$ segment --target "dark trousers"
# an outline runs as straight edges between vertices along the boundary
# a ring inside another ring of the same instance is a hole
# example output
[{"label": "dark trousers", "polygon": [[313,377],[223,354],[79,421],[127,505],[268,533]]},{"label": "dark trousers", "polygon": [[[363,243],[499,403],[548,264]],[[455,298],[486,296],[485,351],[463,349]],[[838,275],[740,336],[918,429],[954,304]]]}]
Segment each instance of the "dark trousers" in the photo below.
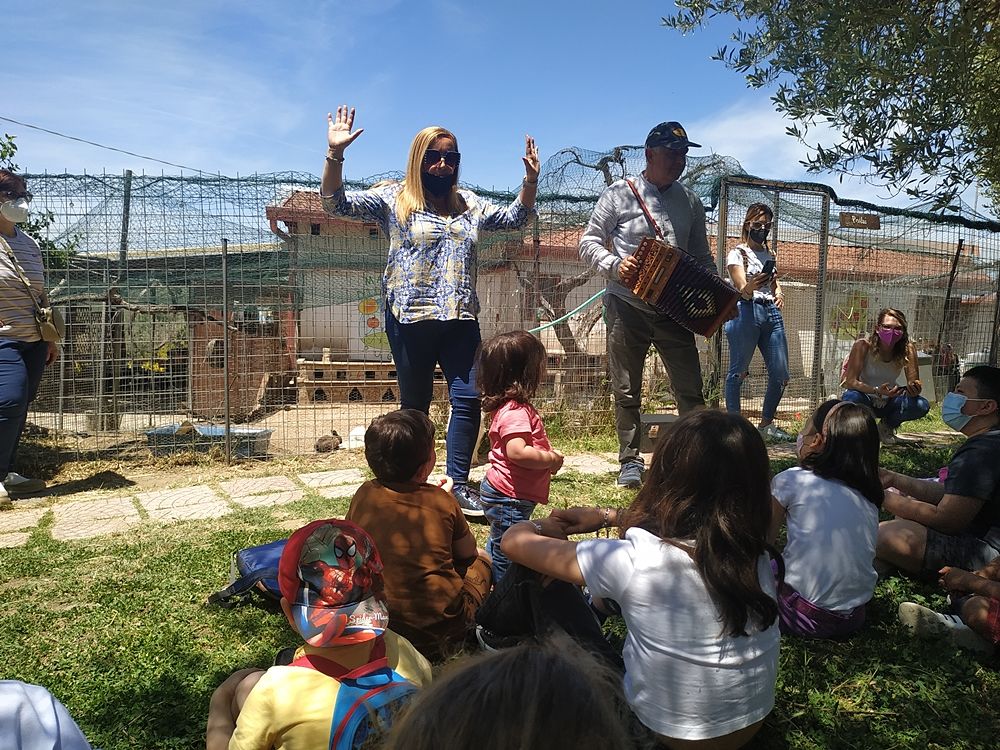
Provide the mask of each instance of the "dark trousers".
[{"label": "dark trousers", "polygon": [[0,338],[0,482],[13,469],[17,446],[25,425],[29,404],[35,398],[43,373],[48,352],[48,345],[46,341],[28,342]]},{"label": "dark trousers", "polygon": [[433,396],[433,380],[435,365],[440,365],[448,386],[451,411],[447,435],[447,474],[458,484],[466,484],[481,420],[481,405],[475,379],[475,357],[481,338],[478,320],[423,321],[402,325],[387,308],[386,313],[386,332],[396,367],[401,407],[428,412]]},{"label": "dark trousers", "polygon": [[663,313],[648,313],[611,294],[605,294],[604,299],[610,379],[615,402],[616,428],[620,446],[619,459],[622,463],[638,460],[641,434],[641,396],[643,368],[650,345],[655,347],[667,371],[680,415],[704,405],[701,368],[694,335]]}]

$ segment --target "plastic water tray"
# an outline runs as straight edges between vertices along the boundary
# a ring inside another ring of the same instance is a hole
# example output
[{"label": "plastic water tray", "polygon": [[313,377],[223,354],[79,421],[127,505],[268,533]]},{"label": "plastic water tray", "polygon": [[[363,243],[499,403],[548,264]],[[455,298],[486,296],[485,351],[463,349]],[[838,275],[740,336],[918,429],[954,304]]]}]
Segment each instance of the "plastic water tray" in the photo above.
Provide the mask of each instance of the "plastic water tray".
[{"label": "plastic water tray", "polygon": [[[160,455],[187,450],[206,452],[215,447],[225,450],[225,427],[220,425],[193,425],[171,424],[158,427],[145,431],[149,446],[153,453]],[[267,455],[269,443],[273,430],[267,429],[232,426],[230,430],[232,451],[234,455],[246,457],[262,457]]]}]

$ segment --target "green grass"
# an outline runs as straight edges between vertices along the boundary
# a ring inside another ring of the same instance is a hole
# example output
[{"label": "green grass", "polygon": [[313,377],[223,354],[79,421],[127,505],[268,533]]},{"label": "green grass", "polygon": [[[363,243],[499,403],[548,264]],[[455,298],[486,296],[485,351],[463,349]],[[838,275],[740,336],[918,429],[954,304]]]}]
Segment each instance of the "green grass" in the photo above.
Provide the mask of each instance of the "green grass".
[{"label": "green grass", "polygon": [[[271,509],[241,511],[217,520],[142,526],[127,534],[79,542],[55,542],[49,537],[50,514],[23,548],[0,550],[0,663],[5,667],[2,676],[46,685],[66,704],[95,746],[110,750],[201,747],[210,692],[231,671],[249,665],[268,666],[277,650],[296,641],[280,614],[258,606],[226,610],[203,606],[206,596],[226,583],[232,550],[278,538],[307,520],[344,513],[347,499],[330,500],[311,495],[299,502]],[[776,706],[752,748],[993,748],[1000,733],[1000,683],[995,662],[984,666],[956,648],[911,641],[894,619],[898,602],[911,598],[939,607],[944,599],[934,587],[893,579],[878,586],[864,634],[847,643],[819,643],[783,638]],[[633,493],[613,487],[613,474],[595,477],[566,472],[553,478],[552,505],[628,505]],[[917,475],[933,475],[951,453],[948,446],[886,450],[885,465]],[[188,481],[203,481],[201,466],[189,471]],[[486,527],[475,525],[481,543]],[[777,471],[791,463],[785,460],[772,466]]]}]

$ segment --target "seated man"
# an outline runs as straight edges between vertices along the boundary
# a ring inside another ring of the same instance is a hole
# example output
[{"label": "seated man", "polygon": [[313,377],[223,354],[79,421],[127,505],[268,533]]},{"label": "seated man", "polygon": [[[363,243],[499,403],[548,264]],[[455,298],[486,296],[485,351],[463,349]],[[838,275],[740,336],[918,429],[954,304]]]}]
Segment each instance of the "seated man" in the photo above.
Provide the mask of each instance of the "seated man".
[{"label": "seated man", "polygon": [[977,366],[969,370],[942,402],[942,417],[947,424],[967,436],[968,440],[957,449],[947,467],[947,476],[944,482],[916,479],[887,470],[880,470],[883,486],[892,491],[886,492],[883,508],[897,517],[880,524],[876,549],[876,567],[883,573],[894,567],[908,574],[928,576],[947,566],[978,571],[1000,554],[1000,369],[989,366]]},{"label": "seated man", "polygon": [[435,463],[433,424],[422,411],[402,409],[374,418],[365,435],[365,457],[376,478],[360,487],[352,499],[346,518],[364,528],[373,538],[384,562],[385,589],[391,628],[411,641],[415,647],[431,659],[443,656],[470,635],[475,626],[475,614],[491,587],[491,564],[485,552],[477,549],[476,541],[454,496],[439,486],[426,483]]},{"label": "seated man", "polygon": [[278,576],[282,609],[289,624],[305,642],[294,653],[291,664],[273,666],[267,670],[245,669],[235,672],[216,689],[210,702],[206,736],[206,750],[269,750],[273,748],[330,748],[355,747],[393,713],[412,690],[406,681],[420,687],[431,681],[431,665],[404,639],[386,629],[388,617],[383,595],[382,564],[370,536],[352,523],[333,519],[314,521],[291,535],[279,559]]}]

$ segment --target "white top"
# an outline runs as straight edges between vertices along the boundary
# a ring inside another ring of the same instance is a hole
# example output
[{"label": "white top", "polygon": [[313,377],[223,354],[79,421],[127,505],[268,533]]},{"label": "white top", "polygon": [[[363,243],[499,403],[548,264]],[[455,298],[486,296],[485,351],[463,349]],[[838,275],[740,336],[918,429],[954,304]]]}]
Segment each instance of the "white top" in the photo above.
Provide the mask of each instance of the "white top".
[{"label": "white top", "polygon": [[[35,319],[32,298],[14,267],[5,249],[0,244],[0,338],[28,341],[37,341],[41,338]],[[44,270],[40,249],[34,239],[15,227],[14,237],[4,236],[33,288],[35,298],[45,305]]]},{"label": "white top", "polygon": [[787,543],[782,554],[785,564],[785,581],[803,597],[816,606],[835,612],[846,612],[871,600],[878,576],[873,567],[878,526],[878,509],[857,491],[838,481],[821,477],[806,469],[794,467],[780,473],[772,480],[772,493],[779,504],[787,511]]},{"label": "white top", "polygon": [[[773,260],[774,256],[766,249],[755,250],[746,244],[741,243],[727,254],[726,262],[727,268],[734,265],[743,266],[745,270],[747,279],[763,271],[763,265],[768,260]],[[774,297],[770,286],[754,290],[753,297],[773,301]],[[746,256],[741,251],[745,251]]]},{"label": "white top", "polygon": [[0,746],[5,750],[91,750],[91,746],[64,706],[43,687],[12,680],[1,680],[0,685]]},{"label": "white top", "polygon": [[883,361],[875,348],[864,359],[864,364],[858,377],[860,381],[870,386],[875,387],[888,383],[892,385],[896,384],[903,367],[903,360]]},{"label": "white top", "polygon": [[[726,735],[763,719],[773,708],[779,649],[778,620],[764,631],[754,631],[748,624],[748,637],[732,637],[723,633],[718,611],[692,559],[682,550],[641,529],[631,527],[623,540],[597,539],[579,542],[575,553],[590,594],[618,602],[629,630],[622,653],[626,669],[624,684],[625,697],[642,723],[657,733],[673,738],[702,739]],[[775,596],[775,584],[767,555],[762,555],[756,567],[763,591]]]}]

